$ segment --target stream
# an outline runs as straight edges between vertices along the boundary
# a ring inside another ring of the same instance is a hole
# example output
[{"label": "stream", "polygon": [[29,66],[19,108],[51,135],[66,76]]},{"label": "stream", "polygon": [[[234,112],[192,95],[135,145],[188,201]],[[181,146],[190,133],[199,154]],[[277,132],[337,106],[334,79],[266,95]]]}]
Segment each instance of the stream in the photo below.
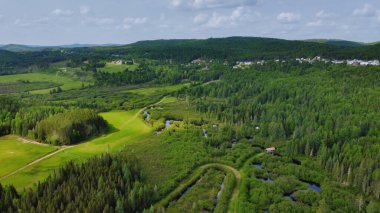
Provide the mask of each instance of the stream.
[{"label": "stream", "polygon": [[217,206],[219,198],[225,186],[225,184],[226,176],[225,176],[221,185],[219,192],[217,193],[217,197],[215,199],[215,206]]},{"label": "stream", "polygon": [[206,129],[203,128],[202,131],[203,131],[203,135],[206,139],[207,137],[207,133]]}]

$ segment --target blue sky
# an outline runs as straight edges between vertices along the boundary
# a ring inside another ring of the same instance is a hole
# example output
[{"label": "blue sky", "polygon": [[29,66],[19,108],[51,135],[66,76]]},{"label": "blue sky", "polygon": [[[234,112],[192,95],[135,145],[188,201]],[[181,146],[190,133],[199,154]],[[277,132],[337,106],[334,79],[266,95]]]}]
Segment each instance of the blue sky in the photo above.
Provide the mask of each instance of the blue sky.
[{"label": "blue sky", "polygon": [[51,45],[81,43],[91,44],[112,43],[129,43],[141,40],[180,38],[200,38],[238,36],[250,36],[271,37],[289,39],[302,39],[319,38],[342,39],[366,42],[380,41],[380,0],[226,0],[0,0],[0,44],[14,43],[40,45]]}]

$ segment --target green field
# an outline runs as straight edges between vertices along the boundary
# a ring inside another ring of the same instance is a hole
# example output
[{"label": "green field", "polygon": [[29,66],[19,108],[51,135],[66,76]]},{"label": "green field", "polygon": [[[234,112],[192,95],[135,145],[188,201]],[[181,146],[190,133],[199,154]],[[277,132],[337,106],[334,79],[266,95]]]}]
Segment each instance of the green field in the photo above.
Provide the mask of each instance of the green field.
[{"label": "green field", "polygon": [[5,136],[0,138],[0,163],[1,167],[0,172],[0,177],[4,176],[17,169],[40,157],[49,153],[57,149],[57,148],[50,146],[45,146],[28,143],[24,143],[19,140],[17,136]]},{"label": "green field", "polygon": [[139,65],[140,64],[134,63],[133,65],[121,64],[106,63],[106,66],[103,68],[98,68],[98,71],[113,73],[122,72],[126,70],[127,69],[131,71],[133,71],[137,69]]},{"label": "green field", "polygon": [[157,93],[157,94],[161,93],[168,93],[176,91],[184,87],[190,85],[188,84],[179,84],[177,85],[164,86],[156,87],[142,88],[129,90],[126,92],[129,92],[142,95],[149,95]]},{"label": "green field", "polygon": [[[68,77],[57,75],[52,74],[36,73],[27,73],[29,74],[24,74],[10,75],[0,76],[0,84],[3,83],[10,83],[14,82],[15,83],[21,81],[28,81],[32,83],[35,82],[51,82],[56,84],[63,85],[60,87],[64,90],[68,90],[73,89],[80,88],[82,87],[82,83],[83,82],[74,80]],[[33,90],[30,92],[33,94],[44,94],[48,93],[52,89],[50,88],[47,89]]]},{"label": "green field", "polygon": [[[116,111],[101,114],[117,131],[108,135],[99,137],[65,150],[49,158],[43,160],[35,164],[16,174],[1,181],[4,184],[14,184],[16,188],[21,189],[25,187],[31,187],[35,183],[44,179],[56,169],[70,161],[81,162],[93,156],[103,153],[120,151],[126,144],[141,140],[151,134],[151,128],[143,122],[138,115],[142,111],[133,110],[131,111]],[[29,162],[31,158],[25,155],[25,160]],[[12,169],[16,169],[16,165],[12,165]],[[8,152],[11,149],[5,148]]]}]

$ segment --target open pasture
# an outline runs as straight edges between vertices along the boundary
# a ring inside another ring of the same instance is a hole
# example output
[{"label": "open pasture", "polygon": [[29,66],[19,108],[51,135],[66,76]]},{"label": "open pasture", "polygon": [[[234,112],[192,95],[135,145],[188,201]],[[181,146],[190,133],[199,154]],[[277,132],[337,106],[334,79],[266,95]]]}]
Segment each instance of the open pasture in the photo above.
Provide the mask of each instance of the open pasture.
[{"label": "open pasture", "polygon": [[98,71],[113,73],[122,72],[126,70],[127,68],[129,71],[133,71],[137,69],[139,65],[140,64],[135,63],[131,65],[126,64],[122,64],[106,63],[106,66],[102,68],[98,68]]},{"label": "open pasture", "polygon": [[[62,90],[68,90],[72,89],[81,88],[83,82],[74,80],[68,77],[53,74],[37,73],[26,73],[28,74],[24,74],[10,75],[0,76],[0,84],[11,83],[15,83],[23,81],[27,81],[31,83],[38,82],[50,82],[55,84],[51,86],[61,85]],[[39,89],[33,88],[30,90],[32,94],[44,94],[49,93],[50,90],[56,87],[52,87],[50,88]]]},{"label": "open pasture", "polygon": [[[4,184],[14,184],[16,188],[21,189],[25,187],[29,187],[38,182],[44,179],[56,169],[70,161],[81,162],[89,158],[103,153],[120,151],[126,144],[141,140],[151,133],[151,128],[147,125],[139,118],[137,110],[133,110],[129,111],[118,111],[103,113],[101,114],[116,131],[112,133],[92,139],[58,153],[31,166],[20,172],[1,181]],[[7,171],[12,171],[22,166],[22,164],[17,164],[21,166],[13,166]],[[46,148],[43,146],[37,148],[41,149]],[[29,162],[30,157],[22,157],[28,159]],[[7,148],[5,149],[8,151],[11,149]],[[1,160],[1,166],[4,164]]]},{"label": "open pasture", "polygon": [[37,144],[25,143],[20,141],[17,136],[8,136],[0,137],[0,154],[1,152],[0,159],[0,178],[19,168],[51,152],[56,150],[57,148],[52,146],[36,145]]}]

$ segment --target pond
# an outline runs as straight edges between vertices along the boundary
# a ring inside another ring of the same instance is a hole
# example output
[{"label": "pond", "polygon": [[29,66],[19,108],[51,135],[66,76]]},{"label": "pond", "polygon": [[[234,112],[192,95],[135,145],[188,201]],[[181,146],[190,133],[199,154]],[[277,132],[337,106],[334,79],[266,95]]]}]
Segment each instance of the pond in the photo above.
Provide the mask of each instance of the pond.
[{"label": "pond", "polygon": [[319,186],[316,184],[309,184],[309,188],[307,189],[312,190],[318,192],[322,191],[321,190],[320,186]]},{"label": "pond", "polygon": [[263,167],[261,163],[256,163],[258,164],[254,164],[255,167],[259,169],[262,169]]},{"label": "pond", "polygon": [[267,178],[257,178],[265,182],[273,183],[273,180],[269,177]]},{"label": "pond", "polygon": [[149,112],[145,110],[144,113],[145,117],[146,116],[145,120],[148,121],[149,121],[150,117],[150,113]]},{"label": "pond", "polygon": [[297,165],[301,165],[301,161],[298,160],[293,158],[292,161],[293,164]]},{"label": "pond", "polygon": [[207,133],[206,129],[203,128],[202,131],[205,138],[207,138]]},{"label": "pond", "polygon": [[284,194],[285,197],[292,201],[296,201],[296,200],[293,196],[295,192],[291,192],[293,193],[288,193]]},{"label": "pond", "polygon": [[165,128],[168,129],[171,125],[171,124],[170,120],[166,120],[165,124]]},{"label": "pond", "polygon": [[[302,180],[299,181],[309,184],[308,189],[306,190],[310,190],[315,191],[319,193],[321,192],[321,189],[319,184],[314,182]],[[296,201],[296,200],[293,196],[296,191],[293,191],[295,192],[285,194],[283,195],[292,201]],[[302,191],[307,191],[305,190],[299,190]]]},{"label": "pond", "polygon": [[300,181],[305,183],[309,185],[308,188],[308,190],[312,190],[317,192],[321,192],[320,184],[319,184],[315,182],[303,180],[300,180]]}]

